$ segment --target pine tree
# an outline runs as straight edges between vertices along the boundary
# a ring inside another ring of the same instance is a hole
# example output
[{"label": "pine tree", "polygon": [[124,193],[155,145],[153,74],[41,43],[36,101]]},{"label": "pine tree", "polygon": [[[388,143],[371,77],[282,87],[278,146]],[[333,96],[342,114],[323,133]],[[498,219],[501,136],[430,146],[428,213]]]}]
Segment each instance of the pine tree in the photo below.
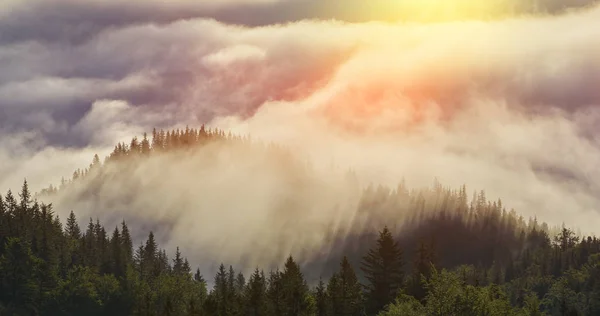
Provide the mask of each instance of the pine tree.
[{"label": "pine tree", "polygon": [[362,293],[361,286],[351,265],[346,257],[344,257],[340,265],[340,271],[332,276],[328,285],[327,291],[330,304],[329,305],[333,315],[348,316],[355,316],[362,315],[363,310]]},{"label": "pine tree", "polygon": [[258,267],[251,276],[248,282],[245,287],[244,292],[244,302],[243,307],[244,315],[255,316],[261,316],[267,314],[267,303],[266,288],[267,286],[265,278],[264,273],[259,272]]},{"label": "pine tree", "polygon": [[169,263],[169,259],[166,253],[166,250],[163,249],[158,251],[158,255],[156,259],[156,261],[154,273],[155,277],[157,277],[164,273],[170,273],[172,272],[172,268]]},{"label": "pine tree", "polygon": [[240,301],[239,294],[236,290],[236,275],[234,270],[232,266],[230,266],[227,275],[226,295],[225,299],[227,303],[227,315],[237,315],[240,310]]},{"label": "pine tree", "polygon": [[186,257],[184,260],[184,261],[181,275],[188,279],[191,277],[191,267]]},{"label": "pine tree", "polygon": [[39,230],[40,235],[39,239],[40,243],[38,256],[40,260],[38,267],[40,273],[39,278],[39,290],[38,301],[46,306],[51,297],[52,290],[58,285],[59,277],[59,237],[62,232],[61,227],[55,227],[53,220],[53,216],[52,207],[47,205],[42,205],[39,217],[41,221]]},{"label": "pine tree", "polygon": [[0,253],[3,253],[5,241],[7,237],[8,239],[9,233],[9,228],[8,224],[9,220],[9,215],[7,211],[7,208],[4,201],[2,197],[2,195],[0,195]]},{"label": "pine tree", "polygon": [[316,302],[316,316],[324,316],[328,315],[328,310],[329,300],[325,286],[324,282],[323,282],[322,278],[320,278],[314,294]]},{"label": "pine tree", "polygon": [[143,155],[149,155],[151,150],[150,143],[147,136],[147,132],[143,134],[143,139],[140,146],[140,150]]},{"label": "pine tree", "polygon": [[123,253],[126,265],[130,263],[132,263],[131,262],[133,258],[133,247],[132,240],[130,235],[129,230],[124,220],[121,225],[121,239],[123,251],[125,253]]},{"label": "pine tree", "polygon": [[101,164],[99,156],[96,153],[93,158],[92,164],[90,166],[90,170],[95,170],[102,166],[101,165]]},{"label": "pine tree", "polygon": [[307,302],[306,300],[309,293],[307,284],[306,283],[298,265],[290,255],[287,260],[284,266],[284,270],[281,274],[282,300],[282,304],[283,308],[282,315],[304,315],[308,310]]},{"label": "pine tree", "polygon": [[92,218],[90,218],[86,232],[83,238],[84,246],[83,252],[84,254],[84,264],[87,266],[97,266],[99,261],[97,245],[96,229]]},{"label": "pine tree", "polygon": [[6,211],[8,214],[14,218],[16,214],[18,206],[15,198],[11,190],[9,189],[5,197],[5,203]]},{"label": "pine tree", "polygon": [[150,232],[147,240],[143,249],[142,264],[144,268],[142,271],[143,278],[147,280],[152,280],[158,276],[160,272],[159,267],[159,259],[160,252],[156,243],[153,232]]},{"label": "pine tree", "polygon": [[282,274],[278,269],[275,271],[271,271],[269,275],[267,292],[267,296],[269,301],[268,306],[268,315],[283,315],[285,308],[284,309],[283,287],[282,278]]},{"label": "pine tree", "polygon": [[28,243],[23,241],[18,238],[9,238],[6,244],[5,251],[0,258],[0,301],[9,302],[8,308],[12,311],[11,315],[31,315],[37,310],[36,299],[39,288],[36,278],[39,270],[40,260],[34,256]]},{"label": "pine tree", "polygon": [[130,154],[135,156],[136,155],[140,153],[140,145],[138,140],[137,137],[134,137],[131,141],[129,148],[130,150]]},{"label": "pine tree", "polygon": [[96,241],[98,252],[98,256],[99,260],[98,264],[99,270],[102,274],[107,273],[110,269],[111,264],[110,263],[110,252],[107,233],[104,227],[100,225],[99,220],[97,220],[96,224],[96,228],[97,232],[96,235],[97,241]]},{"label": "pine tree", "polygon": [[423,301],[426,295],[426,291],[423,278],[427,280],[431,277],[432,268],[435,264],[435,260],[432,247],[428,247],[425,242],[421,240],[416,251],[414,259],[413,267],[408,286],[408,293],[418,300]]},{"label": "pine tree", "polygon": [[21,193],[19,195],[20,199],[20,206],[22,211],[26,213],[29,209],[29,205],[32,203],[31,196],[27,180],[24,180],[22,187]]},{"label": "pine tree", "polygon": [[382,310],[385,306],[394,301],[402,287],[403,283],[403,257],[402,252],[398,245],[394,240],[391,233],[386,226],[381,232],[375,248],[370,249],[366,256],[363,259],[361,270],[363,271],[368,282],[366,286],[366,292],[367,306],[369,314],[375,314]]},{"label": "pine tree", "polygon": [[215,278],[213,291],[211,295],[214,299],[216,306],[216,312],[220,315],[228,315],[228,310],[227,306],[228,302],[228,294],[229,290],[227,284],[228,286],[228,274],[225,268],[224,264],[221,264]]},{"label": "pine tree", "polygon": [[[27,181],[25,180],[22,186],[21,193],[19,193],[20,201],[18,205],[14,202],[14,198],[9,190],[10,197],[7,193],[7,200],[10,204],[9,207],[13,208],[12,212],[14,219],[14,230],[15,236],[21,236],[26,240],[31,241],[32,236],[32,232],[30,231],[28,223],[31,223],[33,215],[30,206],[32,202],[30,193]],[[15,205],[10,205],[11,203],[15,203]],[[33,243],[31,246],[35,246]]]},{"label": "pine tree", "polygon": [[140,244],[136,250],[133,260],[135,265],[136,265],[137,271],[140,277],[143,277],[145,269],[146,271],[146,266],[144,258],[145,256],[144,251],[144,247],[143,243],[140,243]]},{"label": "pine tree", "polygon": [[198,267],[194,275],[194,281],[198,283],[206,283],[205,279],[204,278],[201,273],[199,268]]},{"label": "pine tree", "polygon": [[111,270],[114,275],[118,278],[124,278],[127,269],[124,256],[122,245],[121,235],[119,231],[118,227],[115,227],[110,242],[111,255],[110,256]]},{"label": "pine tree", "polygon": [[238,273],[236,278],[235,281],[235,291],[236,295],[240,297],[243,296],[244,292],[245,284],[246,286],[246,281],[244,276],[241,272],[239,273]]},{"label": "pine tree", "polygon": [[81,237],[81,230],[77,222],[76,217],[73,211],[71,211],[67,220],[65,231],[66,235],[73,240],[79,240]]},{"label": "pine tree", "polygon": [[173,273],[176,275],[181,275],[183,274],[183,270],[184,264],[179,248],[180,247],[176,247],[176,252],[175,257],[173,260]]}]

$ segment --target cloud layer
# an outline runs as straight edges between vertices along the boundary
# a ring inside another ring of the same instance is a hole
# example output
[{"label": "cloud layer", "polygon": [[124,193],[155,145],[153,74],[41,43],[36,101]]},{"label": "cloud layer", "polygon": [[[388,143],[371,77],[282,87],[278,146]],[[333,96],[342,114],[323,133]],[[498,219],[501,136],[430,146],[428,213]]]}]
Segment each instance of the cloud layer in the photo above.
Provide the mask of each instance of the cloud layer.
[{"label": "cloud layer", "polygon": [[[435,176],[444,184],[486,189],[490,196],[499,197],[525,215],[535,215],[555,225],[564,221],[585,231],[598,233],[600,139],[596,127],[600,121],[600,62],[600,6],[564,14],[565,8],[552,1],[538,2],[537,9],[514,9],[519,14],[492,20],[475,19],[434,23],[374,21],[362,23],[322,20],[344,12],[315,9],[307,2],[301,11],[284,9],[300,5],[300,1],[219,1],[207,6],[182,0],[167,6],[161,1],[89,2],[76,4],[69,0],[10,1],[0,13],[0,188],[16,187],[26,176],[37,190],[88,164],[94,153],[106,154],[115,143],[156,127],[176,127],[206,123],[265,140],[283,143],[324,170],[331,164],[356,170],[363,183],[374,182],[395,185],[403,175],[413,186],[428,185]],[[190,227],[179,226],[168,245],[191,245],[194,238],[214,238],[209,224],[199,223],[200,236],[184,234]],[[274,187],[267,177],[245,204],[249,208],[265,206]],[[141,195],[132,202],[137,213],[154,202],[150,196]],[[74,201],[56,206],[63,218],[70,208],[90,201]],[[219,184],[223,175],[212,173],[202,175]],[[229,198],[212,193],[213,203],[226,203]],[[157,222],[168,218],[163,209],[155,210]],[[185,184],[199,174],[179,175]],[[246,176],[254,179],[271,170],[263,166],[263,173]],[[173,221],[186,224],[186,214]],[[180,214],[199,211],[191,206]],[[561,15],[531,14],[543,11]],[[260,16],[246,12],[271,12]],[[235,225],[229,233],[241,230]],[[594,4],[581,1],[578,6]]]}]

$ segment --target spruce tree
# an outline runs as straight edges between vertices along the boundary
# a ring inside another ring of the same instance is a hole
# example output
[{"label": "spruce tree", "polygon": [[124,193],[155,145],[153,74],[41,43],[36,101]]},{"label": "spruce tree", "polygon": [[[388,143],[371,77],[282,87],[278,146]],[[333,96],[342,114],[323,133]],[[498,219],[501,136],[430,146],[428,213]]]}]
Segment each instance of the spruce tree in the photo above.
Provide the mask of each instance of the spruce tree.
[{"label": "spruce tree", "polygon": [[128,228],[124,220],[121,225],[121,238],[123,253],[126,265],[132,262],[133,256],[133,246],[131,236]]},{"label": "spruce tree", "polygon": [[334,274],[330,280],[327,288],[330,310],[333,315],[348,316],[355,316],[362,315],[363,311],[362,293],[361,286],[354,271],[346,256],[341,261],[339,272]]},{"label": "spruce tree", "polygon": [[268,283],[267,296],[269,301],[268,308],[269,309],[268,314],[271,315],[283,315],[284,309],[283,291],[283,287],[281,277],[282,273],[278,269],[270,272],[269,277]]},{"label": "spruce tree", "polygon": [[4,244],[7,237],[8,239],[9,233],[9,228],[8,224],[9,220],[9,217],[5,203],[2,197],[2,195],[0,195],[0,253],[2,253],[4,249]]},{"label": "spruce tree", "polygon": [[244,292],[244,300],[243,309],[244,315],[255,316],[261,316],[267,314],[267,298],[266,294],[267,286],[264,274],[260,272],[257,268],[251,276],[248,282],[245,287]]},{"label": "spruce tree", "polygon": [[160,252],[157,244],[155,240],[153,232],[150,232],[147,240],[144,247],[142,260],[144,268],[143,272],[143,276],[148,280],[152,280],[157,277],[160,271],[159,268],[159,258]]},{"label": "spruce tree", "polygon": [[121,234],[120,233],[118,227],[115,227],[112,236],[110,240],[110,258],[111,270],[114,275],[118,278],[123,278],[125,275],[127,269],[122,246]]},{"label": "spruce tree", "polygon": [[227,315],[228,310],[227,306],[228,302],[228,287],[227,289],[228,282],[227,278],[228,274],[223,263],[222,262],[215,277],[214,286],[211,296],[214,302],[215,306],[216,313],[219,315]]},{"label": "spruce tree", "polygon": [[29,210],[29,206],[32,202],[31,198],[31,194],[29,188],[27,180],[24,180],[22,187],[21,193],[19,193],[20,201],[20,205],[22,212],[27,213]]},{"label": "spruce tree", "polygon": [[192,270],[191,272],[191,267],[186,257],[184,260],[184,261],[181,275],[187,279],[188,279],[188,281],[191,276]]},{"label": "spruce tree", "polygon": [[316,302],[316,315],[319,316],[324,316],[328,315],[328,311],[329,301],[327,294],[327,293],[324,282],[323,282],[322,278],[319,278],[319,282],[316,288],[315,287],[315,292],[314,294]]},{"label": "spruce tree", "polygon": [[39,274],[39,270],[40,260],[34,256],[28,243],[18,238],[9,238],[6,243],[5,251],[0,258],[0,300],[9,303],[7,306],[9,311],[8,315],[29,315],[34,314],[38,307],[36,303],[39,291],[39,282],[35,279]]},{"label": "spruce tree", "polygon": [[397,243],[393,238],[391,233],[386,226],[380,233],[375,247],[371,249],[363,258],[361,269],[363,271],[368,282],[366,288],[367,310],[369,314],[373,315],[381,311],[385,306],[394,301],[402,288],[403,284],[403,255],[401,250]]},{"label": "spruce tree", "polygon": [[198,267],[194,275],[194,281],[198,283],[206,283],[205,279],[204,278],[201,273],[199,268]]},{"label": "spruce tree", "polygon": [[294,260],[290,255],[284,266],[284,270],[281,274],[281,278],[280,280],[282,289],[282,306],[283,308],[282,315],[303,315],[308,311],[307,296],[309,294],[308,287],[298,264]]},{"label": "spruce tree", "polygon": [[243,293],[246,283],[244,275],[240,272],[239,274],[238,272],[235,282],[235,290],[238,295],[240,295]]},{"label": "spruce tree", "polygon": [[239,313],[240,309],[240,302],[238,294],[240,294],[236,290],[236,273],[231,265],[227,273],[226,286],[226,294],[225,299],[227,303],[227,315],[235,315]]},{"label": "spruce tree", "polygon": [[423,278],[427,280],[431,277],[432,268],[435,264],[435,259],[433,251],[433,246],[429,246],[421,239],[417,248],[414,259],[412,273],[407,285],[407,292],[418,300],[423,301],[427,293],[426,292],[424,281]]},{"label": "spruce tree", "polygon": [[77,222],[76,217],[73,211],[71,211],[67,220],[65,231],[68,237],[72,239],[73,240],[77,240],[81,238],[81,230]]},{"label": "spruce tree", "polygon": [[40,301],[45,307],[51,298],[52,291],[58,285],[59,279],[59,237],[62,232],[60,228],[55,231],[51,206],[46,205],[42,205],[39,217],[41,221],[38,231],[40,234],[40,245],[38,255],[39,259],[41,259],[38,266],[40,273],[39,278],[39,303]]},{"label": "spruce tree", "polygon": [[96,230],[92,218],[90,218],[87,229],[85,235],[83,239],[84,243],[84,264],[87,266],[98,266],[98,254],[97,243]]},{"label": "spruce tree", "polygon": [[178,246],[176,249],[175,257],[173,260],[173,273],[176,275],[182,275],[184,263]]}]

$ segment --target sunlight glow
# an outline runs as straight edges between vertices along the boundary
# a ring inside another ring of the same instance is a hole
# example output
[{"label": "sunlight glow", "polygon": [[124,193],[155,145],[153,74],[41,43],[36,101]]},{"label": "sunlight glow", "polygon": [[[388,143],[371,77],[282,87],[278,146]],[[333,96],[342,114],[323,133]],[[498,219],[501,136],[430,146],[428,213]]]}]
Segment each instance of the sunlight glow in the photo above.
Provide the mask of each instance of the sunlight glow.
[{"label": "sunlight glow", "polygon": [[375,0],[369,4],[374,6],[370,8],[378,13],[371,11],[371,14],[383,15],[387,20],[402,20],[407,18],[424,22],[434,22],[454,20],[477,19],[485,19],[512,12],[511,5],[512,1],[508,0],[488,0],[484,1],[462,0],[386,0],[388,1]]}]

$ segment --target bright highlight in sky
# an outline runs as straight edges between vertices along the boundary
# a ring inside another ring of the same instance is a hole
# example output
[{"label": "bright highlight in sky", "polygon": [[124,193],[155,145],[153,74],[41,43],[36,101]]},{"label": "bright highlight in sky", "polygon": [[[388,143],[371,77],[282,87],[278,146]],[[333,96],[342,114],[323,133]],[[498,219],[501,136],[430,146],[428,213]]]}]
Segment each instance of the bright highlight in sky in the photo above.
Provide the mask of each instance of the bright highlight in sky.
[{"label": "bright highlight in sky", "polygon": [[506,14],[512,12],[514,9],[515,2],[508,0],[488,0],[482,1],[466,0],[376,0],[363,5],[370,7],[372,16],[382,15],[389,20],[401,20],[406,19],[427,22],[433,22],[468,19],[484,19],[498,16],[500,14]]}]

